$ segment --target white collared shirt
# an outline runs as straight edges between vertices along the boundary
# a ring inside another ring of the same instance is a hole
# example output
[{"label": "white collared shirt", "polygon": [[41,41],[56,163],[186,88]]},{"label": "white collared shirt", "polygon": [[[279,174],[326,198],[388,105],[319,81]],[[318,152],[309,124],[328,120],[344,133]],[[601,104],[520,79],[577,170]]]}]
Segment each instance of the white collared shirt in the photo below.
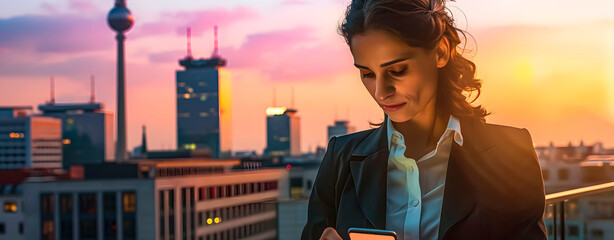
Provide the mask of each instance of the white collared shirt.
[{"label": "white collared shirt", "polygon": [[389,117],[387,117],[387,131],[388,147],[390,151],[388,160],[386,229],[395,231],[399,240],[437,239],[439,226],[448,161],[453,140],[462,146],[463,142],[459,120],[451,114],[446,129],[440,138],[435,149],[417,160],[403,156],[406,149],[404,137],[401,133],[395,130]]}]

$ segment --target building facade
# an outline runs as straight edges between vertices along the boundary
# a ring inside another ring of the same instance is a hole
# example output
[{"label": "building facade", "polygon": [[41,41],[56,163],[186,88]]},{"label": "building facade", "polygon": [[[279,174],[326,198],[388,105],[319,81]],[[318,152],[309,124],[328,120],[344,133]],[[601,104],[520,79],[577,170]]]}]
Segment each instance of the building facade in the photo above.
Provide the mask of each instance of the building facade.
[{"label": "building facade", "polygon": [[283,107],[270,107],[266,109],[267,117],[267,144],[264,156],[265,155],[270,156],[297,156],[301,154],[300,145],[300,118],[297,114],[297,109],[290,109]]},{"label": "building facade", "polygon": [[343,120],[336,120],[332,126],[328,125],[328,137],[327,141],[331,139],[334,136],[338,136],[345,135],[351,133],[355,131],[355,128],[349,125],[349,121]]},{"label": "building facade", "polygon": [[105,112],[101,103],[66,104],[48,103],[39,106],[43,116],[53,117],[61,120],[62,124],[63,162],[63,168],[67,170],[73,165],[101,163],[108,161],[114,161],[115,156],[114,125],[113,113]]},{"label": "building facade", "polygon": [[219,57],[195,60],[189,57],[180,60],[180,65],[186,69],[176,71],[177,115],[177,145],[179,149],[203,149],[210,150],[213,158],[226,158],[231,156],[231,135],[232,113],[231,78],[231,72],[224,68],[226,61]]},{"label": "building facade", "polygon": [[29,114],[30,107],[21,108],[17,107],[11,107],[9,108],[0,108],[0,169],[39,168],[62,168],[62,139],[61,124],[60,120],[54,118],[39,116],[34,116]]},{"label": "building facade", "polygon": [[175,160],[170,161],[160,160],[130,160],[130,163],[118,164],[112,163],[78,167],[73,167],[71,171],[72,179],[61,181],[30,181],[24,185],[25,224],[28,229],[23,239],[95,239],[99,240],[114,239],[126,240],[133,239],[179,240],[232,239],[277,239],[277,214],[275,202],[287,193],[279,189],[287,188],[287,172],[283,169],[241,170],[231,169],[240,164],[237,160]]}]

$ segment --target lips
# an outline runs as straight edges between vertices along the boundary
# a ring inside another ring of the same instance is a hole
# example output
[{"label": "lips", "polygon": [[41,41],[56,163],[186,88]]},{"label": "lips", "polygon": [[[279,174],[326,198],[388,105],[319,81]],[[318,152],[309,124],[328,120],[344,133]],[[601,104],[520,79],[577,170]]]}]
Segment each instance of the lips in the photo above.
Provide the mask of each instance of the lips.
[{"label": "lips", "polygon": [[401,108],[407,104],[405,103],[400,103],[402,104],[392,105],[381,105],[381,106],[385,111],[389,111],[390,112],[395,111]]}]

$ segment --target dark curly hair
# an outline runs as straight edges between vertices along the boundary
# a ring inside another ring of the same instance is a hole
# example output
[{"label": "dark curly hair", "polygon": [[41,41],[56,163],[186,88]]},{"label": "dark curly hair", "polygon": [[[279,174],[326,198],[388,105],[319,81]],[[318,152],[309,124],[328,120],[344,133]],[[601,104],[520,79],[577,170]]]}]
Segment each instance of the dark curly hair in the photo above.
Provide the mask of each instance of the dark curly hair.
[{"label": "dark curly hair", "polygon": [[[485,116],[490,114],[481,105],[477,106],[470,105],[480,96],[481,80],[475,78],[476,67],[474,63],[463,56],[455,49],[461,41],[458,32],[460,32],[466,41],[467,38],[464,31],[455,27],[453,18],[446,11],[445,0],[352,0],[345,13],[345,18],[338,28],[339,34],[343,36],[350,47],[353,36],[363,33],[370,29],[379,29],[388,31],[396,35],[404,42],[410,46],[433,50],[441,39],[446,37],[450,45],[450,57],[447,65],[438,70],[438,76],[437,107],[442,112],[460,117],[469,117],[485,123]],[[469,102],[468,99],[474,91],[478,91],[476,97]],[[369,123],[373,126],[379,126],[383,123]],[[468,96],[463,95],[466,90]]]}]

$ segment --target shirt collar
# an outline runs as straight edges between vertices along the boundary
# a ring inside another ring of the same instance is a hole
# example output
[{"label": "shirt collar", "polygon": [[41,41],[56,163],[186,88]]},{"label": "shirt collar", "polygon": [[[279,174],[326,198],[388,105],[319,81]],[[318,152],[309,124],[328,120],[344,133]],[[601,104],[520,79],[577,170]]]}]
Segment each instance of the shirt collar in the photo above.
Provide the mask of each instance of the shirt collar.
[{"label": "shirt collar", "polygon": [[[459,145],[463,146],[463,137],[461,133],[460,123],[458,119],[454,115],[450,115],[448,122],[447,127],[443,134],[438,141],[437,145],[439,145],[448,132],[454,132],[454,139]],[[387,127],[386,132],[387,130],[388,149],[390,150],[391,144],[393,142],[393,138],[398,138],[396,143],[400,144],[404,144],[404,138],[402,134],[395,129],[389,117],[386,117],[387,121]]]}]

